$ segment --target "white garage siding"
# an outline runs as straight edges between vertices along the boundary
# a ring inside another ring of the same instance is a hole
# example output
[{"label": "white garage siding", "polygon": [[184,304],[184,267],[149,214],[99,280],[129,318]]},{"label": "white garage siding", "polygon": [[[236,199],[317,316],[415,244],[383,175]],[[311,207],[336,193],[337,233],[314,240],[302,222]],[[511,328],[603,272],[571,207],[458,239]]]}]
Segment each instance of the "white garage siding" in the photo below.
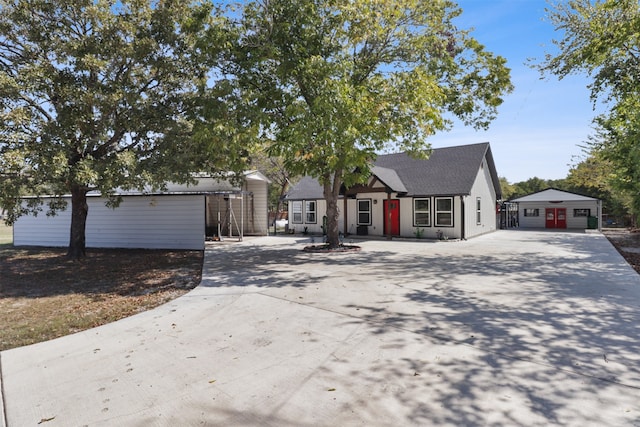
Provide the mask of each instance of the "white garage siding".
[{"label": "white garage siding", "polygon": [[[585,216],[575,216],[575,209],[583,210],[588,208],[591,216],[599,216],[599,210],[597,201],[573,201],[558,203],[519,202],[519,226],[525,228],[545,228],[546,224],[545,217],[545,208],[566,208],[566,221],[567,229],[586,229],[588,225],[588,218]],[[525,209],[529,212],[537,208],[537,216],[525,216]]]},{"label": "white garage siding", "polygon": [[[562,208],[566,209],[566,229],[586,229],[588,225],[588,217],[584,215],[587,209],[590,216],[596,217],[598,222],[597,227],[601,229],[601,214],[600,201],[594,198],[551,188],[512,200],[512,202],[518,203],[518,211],[519,226],[525,228],[546,228],[545,212],[547,208],[551,209]],[[576,210],[581,210],[578,216]]]},{"label": "white garage siding", "polygon": [[[105,206],[105,200],[99,197],[89,197],[88,202],[89,208],[86,229],[86,247],[117,248],[179,249],[204,250],[204,195],[158,195],[156,196],[125,196],[120,206],[114,210]],[[46,246],[61,247],[68,246],[71,216],[70,203],[68,208],[54,217],[48,217],[42,212],[37,217],[23,216],[14,224],[14,246]]]}]

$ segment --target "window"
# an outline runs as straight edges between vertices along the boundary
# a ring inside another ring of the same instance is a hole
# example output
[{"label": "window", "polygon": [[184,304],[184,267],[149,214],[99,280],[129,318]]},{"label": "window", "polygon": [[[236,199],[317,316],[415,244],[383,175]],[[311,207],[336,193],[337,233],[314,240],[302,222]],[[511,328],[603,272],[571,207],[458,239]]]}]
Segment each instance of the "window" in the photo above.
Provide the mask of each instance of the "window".
[{"label": "window", "polygon": [[574,209],[574,217],[587,217],[591,216],[590,211],[590,209]]},{"label": "window", "polygon": [[446,198],[435,198],[435,226],[444,226],[453,227],[453,198],[448,197]]},{"label": "window", "polygon": [[476,223],[477,225],[481,225],[482,221],[481,210],[481,198],[479,197],[477,197],[476,202]]},{"label": "window", "polygon": [[316,201],[306,201],[305,209],[306,219],[305,223],[316,223]]},{"label": "window", "polygon": [[371,225],[371,199],[358,199],[357,202],[357,225]]},{"label": "window", "polygon": [[538,217],[539,215],[539,209],[537,208],[534,209],[530,208],[525,208],[524,211],[524,216],[527,217]]},{"label": "window", "polygon": [[295,223],[300,224],[303,222],[302,219],[302,201],[293,201],[292,204],[292,211],[293,215],[292,222]]},{"label": "window", "polygon": [[414,226],[430,226],[430,199],[414,199]]}]

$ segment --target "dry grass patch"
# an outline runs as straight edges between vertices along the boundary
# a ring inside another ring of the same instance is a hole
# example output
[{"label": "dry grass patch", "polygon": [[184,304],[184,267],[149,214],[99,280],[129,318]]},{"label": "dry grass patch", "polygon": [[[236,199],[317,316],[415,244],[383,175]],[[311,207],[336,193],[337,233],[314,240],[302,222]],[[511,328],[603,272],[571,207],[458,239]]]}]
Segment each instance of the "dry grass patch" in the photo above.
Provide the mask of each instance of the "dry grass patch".
[{"label": "dry grass patch", "polygon": [[13,240],[13,231],[12,227],[6,226],[1,220],[0,223],[0,245],[3,245],[12,244]]},{"label": "dry grass patch", "polygon": [[199,284],[201,278],[203,251],[124,250],[120,249],[89,249],[87,258],[81,262],[70,261],[65,257],[66,249],[52,248],[15,248],[5,245],[0,248],[0,350],[36,343],[108,323],[160,305],[182,295]]}]

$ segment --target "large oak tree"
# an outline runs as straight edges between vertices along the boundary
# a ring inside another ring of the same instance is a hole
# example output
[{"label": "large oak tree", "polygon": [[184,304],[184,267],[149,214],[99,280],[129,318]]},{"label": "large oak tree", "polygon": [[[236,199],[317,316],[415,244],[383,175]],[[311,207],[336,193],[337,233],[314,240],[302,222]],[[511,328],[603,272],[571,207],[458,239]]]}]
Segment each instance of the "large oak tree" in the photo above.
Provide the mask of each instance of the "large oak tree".
[{"label": "large oak tree", "polygon": [[547,55],[544,62],[538,66],[542,71],[554,74],[562,78],[570,74],[585,73],[591,80],[590,89],[593,102],[601,101],[610,107],[607,112],[596,118],[597,135],[590,143],[594,156],[610,163],[608,180],[614,189],[631,200],[630,207],[635,216],[640,215],[640,100],[640,21],[640,5],[637,0],[575,0],[555,3],[548,10],[548,17],[563,37],[554,41],[557,51]]},{"label": "large oak tree", "polygon": [[[161,188],[167,181],[188,182],[193,171],[215,171],[229,168],[228,160],[240,168],[241,152],[228,145],[244,142],[234,134],[238,118],[224,103],[235,94],[222,75],[212,76],[210,71],[221,48],[226,45],[225,32],[216,22],[212,4],[183,1],[95,0],[0,0],[0,205],[7,209],[9,222],[26,213],[35,214],[44,207],[37,196],[25,204],[21,196],[55,195],[48,207],[49,215],[64,206],[62,195],[70,194],[72,214],[68,255],[76,259],[85,255],[85,226],[88,212],[87,193],[96,190],[109,197],[114,206],[118,204],[117,189]],[[218,116],[220,120],[212,125],[211,119]]]},{"label": "large oak tree", "polygon": [[370,164],[378,152],[390,149],[407,151],[417,156],[427,156],[429,152],[428,136],[448,128],[453,117],[480,128],[486,127],[494,117],[503,95],[512,89],[504,59],[489,52],[466,31],[458,29],[452,20],[461,13],[454,2],[443,0],[350,0],[346,1],[306,0],[263,0],[246,3],[238,28],[242,36],[234,60],[236,73],[247,93],[264,112],[263,136],[272,140],[271,153],[283,157],[288,168],[295,174],[307,174],[317,178],[323,187],[327,208],[327,234],[330,247],[339,246],[338,199],[341,187],[361,183],[368,177]]}]

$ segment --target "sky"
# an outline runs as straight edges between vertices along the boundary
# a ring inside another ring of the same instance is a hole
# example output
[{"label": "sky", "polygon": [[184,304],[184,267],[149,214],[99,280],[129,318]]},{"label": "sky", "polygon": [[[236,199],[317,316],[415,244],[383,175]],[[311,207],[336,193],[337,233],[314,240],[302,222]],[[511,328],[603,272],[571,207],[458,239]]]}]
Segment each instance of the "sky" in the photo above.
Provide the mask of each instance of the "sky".
[{"label": "sky", "polygon": [[499,176],[507,178],[510,183],[521,182],[533,177],[545,179],[561,179],[566,177],[571,166],[585,156],[581,147],[593,133],[592,120],[597,114],[590,99],[589,81],[586,75],[569,76],[559,81],[555,75],[547,75],[542,78],[538,70],[531,68],[529,58],[533,58],[533,64],[542,62],[545,53],[556,52],[551,40],[562,38],[546,17],[545,8],[549,6],[545,0],[457,0],[458,5],[463,9],[462,16],[455,21],[459,29],[474,27],[472,35],[491,52],[506,58],[514,88],[512,93],[504,97],[504,102],[499,108],[497,118],[486,131],[479,131],[456,122],[452,130],[432,136],[429,141],[433,148],[486,142],[490,143]]}]

